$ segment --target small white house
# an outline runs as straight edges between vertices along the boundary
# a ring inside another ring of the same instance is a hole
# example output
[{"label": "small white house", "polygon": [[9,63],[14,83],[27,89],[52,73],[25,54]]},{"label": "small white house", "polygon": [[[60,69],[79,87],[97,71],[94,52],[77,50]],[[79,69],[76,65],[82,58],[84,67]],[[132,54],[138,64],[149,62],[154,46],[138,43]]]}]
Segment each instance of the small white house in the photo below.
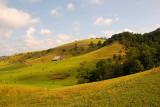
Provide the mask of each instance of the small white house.
[{"label": "small white house", "polygon": [[60,56],[56,56],[51,60],[54,61],[62,60],[64,59]]}]

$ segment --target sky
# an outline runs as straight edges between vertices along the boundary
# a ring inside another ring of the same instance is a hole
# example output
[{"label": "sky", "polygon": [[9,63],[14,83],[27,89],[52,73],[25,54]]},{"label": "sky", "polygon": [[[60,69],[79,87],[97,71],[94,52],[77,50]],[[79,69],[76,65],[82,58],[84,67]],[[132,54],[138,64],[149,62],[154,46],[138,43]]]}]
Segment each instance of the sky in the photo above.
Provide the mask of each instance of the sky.
[{"label": "sky", "polygon": [[137,33],[146,33],[154,30],[160,27],[160,0],[0,0],[0,56],[4,56],[11,55],[18,53],[33,51],[49,49],[60,45],[78,40],[99,37],[104,37],[109,38],[114,34],[126,31]]}]

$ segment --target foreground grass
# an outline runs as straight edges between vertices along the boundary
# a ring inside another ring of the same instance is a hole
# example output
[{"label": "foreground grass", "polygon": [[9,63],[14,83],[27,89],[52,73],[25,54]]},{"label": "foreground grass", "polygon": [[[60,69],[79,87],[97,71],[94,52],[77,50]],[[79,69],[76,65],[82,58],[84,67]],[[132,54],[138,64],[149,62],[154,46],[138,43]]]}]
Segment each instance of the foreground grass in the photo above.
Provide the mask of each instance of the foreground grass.
[{"label": "foreground grass", "polygon": [[159,85],[160,77],[160,68],[156,68],[151,70],[140,73],[135,74],[117,78],[103,81],[73,86],[55,89],[50,89],[38,88],[21,86],[7,85],[0,85],[0,105],[3,106],[30,106],[34,107],[39,106],[58,106],[56,107],[65,106],[83,106],[81,107],[88,106],[98,106],[96,107],[105,106],[155,106],[159,107],[160,105],[160,83]]}]

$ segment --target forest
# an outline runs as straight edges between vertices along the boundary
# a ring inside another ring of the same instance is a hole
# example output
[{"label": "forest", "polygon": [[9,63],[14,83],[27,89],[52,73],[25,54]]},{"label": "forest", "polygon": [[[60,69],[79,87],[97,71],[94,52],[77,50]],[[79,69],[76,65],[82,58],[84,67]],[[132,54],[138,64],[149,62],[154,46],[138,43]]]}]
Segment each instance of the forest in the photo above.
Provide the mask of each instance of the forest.
[{"label": "forest", "polygon": [[85,66],[86,62],[84,62],[80,64],[80,68],[78,70],[78,79],[79,77],[78,83],[86,83],[90,82],[99,81],[112,78],[123,76],[140,72],[152,69],[152,68],[157,67],[160,65],[160,28],[159,28],[154,31],[149,33],[141,34],[136,34],[129,32],[125,32],[113,35],[111,38],[106,39],[102,45],[98,45],[102,47],[103,47],[111,44],[116,41],[117,41],[124,45],[125,47],[126,54],[124,57],[120,55],[113,55],[113,58],[111,58],[100,60],[96,63],[96,67],[94,69],[90,69]]}]

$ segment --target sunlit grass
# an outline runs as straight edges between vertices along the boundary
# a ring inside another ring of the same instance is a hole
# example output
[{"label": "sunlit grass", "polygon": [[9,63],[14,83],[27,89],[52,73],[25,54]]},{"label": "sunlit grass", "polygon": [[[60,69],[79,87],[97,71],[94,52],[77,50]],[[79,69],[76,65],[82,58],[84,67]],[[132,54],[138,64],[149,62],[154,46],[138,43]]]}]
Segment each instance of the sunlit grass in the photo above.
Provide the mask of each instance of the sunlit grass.
[{"label": "sunlit grass", "polygon": [[155,106],[159,107],[160,105],[160,83],[159,85],[160,77],[160,68],[156,68],[149,71],[144,72],[126,76],[112,79],[99,82],[90,83],[66,87],[56,89],[52,89],[38,88],[22,86],[6,85],[0,85],[0,94],[2,95],[0,98],[0,102],[1,106],[55,106],[83,106],[81,107],[88,106],[98,106],[96,107],[103,106]]},{"label": "sunlit grass", "polygon": [[[14,64],[3,66],[0,67],[0,83],[3,84],[23,85],[25,85],[47,88],[58,88],[68,86],[76,85],[78,80],[77,79],[76,77],[78,73],[77,72],[78,68],[80,67],[80,63],[86,61],[87,61],[86,66],[93,69],[93,67],[95,67],[96,62],[100,59],[105,59],[113,56],[113,54],[124,54],[124,52],[119,53],[120,50],[123,50],[123,46],[116,42],[110,46],[104,47],[95,51],[89,53],[85,55],[81,55],[81,56],[63,60],[59,61],[50,61],[33,65],[27,66],[23,64]],[[67,78],[63,79],[60,79],[52,80],[49,76],[57,73],[67,73],[71,75]],[[87,41],[89,40],[86,40],[82,41],[82,44],[86,43],[83,41]],[[65,46],[67,47],[68,46],[64,45]],[[63,46],[59,46],[62,47],[64,47]]]}]

